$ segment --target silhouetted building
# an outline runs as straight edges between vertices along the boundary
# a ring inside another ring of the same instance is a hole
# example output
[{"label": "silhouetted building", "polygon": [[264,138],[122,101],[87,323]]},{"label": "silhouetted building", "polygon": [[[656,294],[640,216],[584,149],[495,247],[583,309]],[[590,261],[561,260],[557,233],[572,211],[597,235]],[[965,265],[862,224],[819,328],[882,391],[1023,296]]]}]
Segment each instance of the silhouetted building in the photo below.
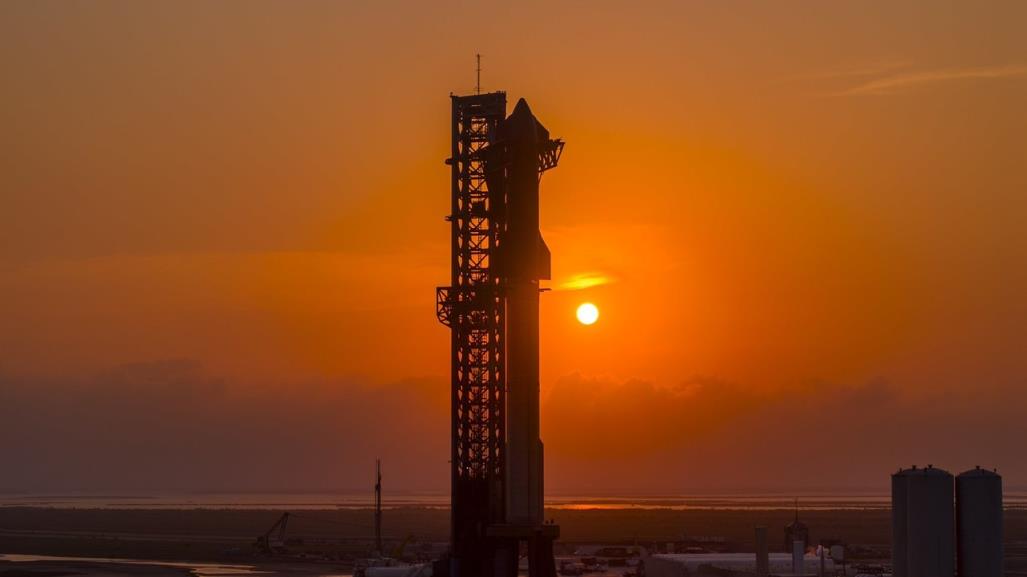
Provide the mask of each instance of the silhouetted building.
[{"label": "silhouetted building", "polygon": [[946,471],[929,466],[924,468],[901,469],[892,476],[892,548],[894,577],[953,577],[955,570],[954,561],[955,555],[953,501],[953,476]]},{"label": "silhouetted building", "polygon": [[[654,554],[641,560],[639,572],[647,577],[683,577],[745,575],[755,575],[756,567],[756,558],[750,553],[716,553]],[[781,576],[786,575],[790,576],[801,575],[814,576],[819,570],[820,560],[812,556],[804,557],[797,573],[795,570],[792,553],[774,552],[768,554],[768,570],[770,575]],[[831,559],[825,559],[825,570],[827,575],[834,575],[837,567]]]},{"label": "silhouetted building", "polygon": [[956,511],[958,576],[963,577],[1003,577],[1002,518],[1002,478],[997,473],[978,467],[962,473],[956,477]]}]

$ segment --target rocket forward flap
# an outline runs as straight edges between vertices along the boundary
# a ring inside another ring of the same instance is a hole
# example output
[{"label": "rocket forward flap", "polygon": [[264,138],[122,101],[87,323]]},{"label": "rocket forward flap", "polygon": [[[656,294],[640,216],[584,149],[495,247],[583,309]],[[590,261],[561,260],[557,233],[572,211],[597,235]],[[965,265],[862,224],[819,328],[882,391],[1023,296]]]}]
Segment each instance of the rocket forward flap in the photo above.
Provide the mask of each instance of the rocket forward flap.
[{"label": "rocket forward flap", "polygon": [[551,254],[540,232],[539,231],[537,242],[537,254],[536,259],[537,267],[537,278],[541,280],[551,280]]}]

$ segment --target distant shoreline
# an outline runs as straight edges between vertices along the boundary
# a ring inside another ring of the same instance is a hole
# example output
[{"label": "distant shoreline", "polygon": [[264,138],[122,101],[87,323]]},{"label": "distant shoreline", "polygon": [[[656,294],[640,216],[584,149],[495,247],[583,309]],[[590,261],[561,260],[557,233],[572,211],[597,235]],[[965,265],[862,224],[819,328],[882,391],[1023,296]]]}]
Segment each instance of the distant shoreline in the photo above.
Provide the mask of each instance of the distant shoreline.
[{"label": "distant shoreline", "polygon": [[[52,494],[0,493],[0,507],[41,507],[109,509],[248,509],[315,510],[362,509],[372,506],[373,496],[369,493],[162,493],[132,495],[108,493]],[[799,510],[827,510],[889,508],[890,496],[878,493],[843,493],[827,494],[801,493],[794,495],[769,493],[763,494],[655,495],[608,495],[604,496],[568,495],[550,495],[545,506],[553,510],[608,509],[678,509],[757,510],[794,509],[797,503]],[[449,494],[401,494],[386,494],[383,505],[388,509],[415,507],[447,509],[449,505]],[[1010,501],[1013,506],[1027,506],[1027,494]]]},{"label": "distant shoreline", "polygon": [[[0,509],[17,508],[120,510],[194,510],[359,511],[373,507],[373,497],[369,495],[231,494],[122,496],[108,495],[48,495],[0,494]],[[622,497],[552,497],[546,500],[546,508],[555,511],[598,510],[755,511],[860,511],[875,510],[886,511],[890,509],[890,496],[878,494],[854,495],[808,495],[788,496],[776,495],[741,495]],[[384,510],[419,509],[449,510],[449,496],[427,495],[387,496],[383,504]],[[1005,494],[1005,507],[1007,511],[1027,510],[1027,494]]]}]

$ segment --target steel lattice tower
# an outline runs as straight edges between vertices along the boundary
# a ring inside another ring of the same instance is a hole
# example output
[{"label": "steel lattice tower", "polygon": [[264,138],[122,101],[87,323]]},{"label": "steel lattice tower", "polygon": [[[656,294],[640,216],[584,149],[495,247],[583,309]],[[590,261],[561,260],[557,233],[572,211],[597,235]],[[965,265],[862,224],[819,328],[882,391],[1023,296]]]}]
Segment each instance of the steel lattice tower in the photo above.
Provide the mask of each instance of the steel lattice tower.
[{"label": "steel lattice tower", "polygon": [[484,527],[502,521],[505,436],[505,365],[503,339],[505,328],[505,312],[500,292],[500,278],[493,269],[503,223],[502,199],[493,198],[486,183],[484,160],[480,154],[490,143],[506,111],[506,93],[495,93],[452,97],[452,150],[450,159],[452,182],[451,232],[452,242],[451,286],[437,289],[437,314],[442,323],[451,327],[452,416],[451,447],[452,521],[453,543],[465,544],[466,551],[453,551],[462,559],[478,557],[490,549],[477,542],[484,533]]}]

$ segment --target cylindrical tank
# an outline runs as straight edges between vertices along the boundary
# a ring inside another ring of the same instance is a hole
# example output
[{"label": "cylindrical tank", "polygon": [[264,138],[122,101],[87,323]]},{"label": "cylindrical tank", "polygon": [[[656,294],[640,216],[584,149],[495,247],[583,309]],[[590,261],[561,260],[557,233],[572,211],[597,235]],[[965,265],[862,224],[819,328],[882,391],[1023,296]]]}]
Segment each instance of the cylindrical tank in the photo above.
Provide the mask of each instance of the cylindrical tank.
[{"label": "cylindrical tank", "polygon": [[755,527],[756,570],[756,577],[769,577],[769,551],[767,531],[767,527],[763,526]]},{"label": "cylindrical tank", "polygon": [[908,475],[911,470],[907,469],[901,469],[892,476],[891,484],[892,514],[892,577],[908,577],[907,554],[908,545],[907,522],[908,509],[907,494],[907,483]]},{"label": "cylindrical tank", "polygon": [[792,558],[792,573],[796,576],[801,576],[805,575],[805,558],[804,560],[806,544],[804,541],[797,540],[793,541]]},{"label": "cylindrical tank", "polygon": [[956,512],[958,576],[963,577],[1003,577],[1002,524],[1003,520],[1002,499],[1002,480],[999,474],[978,467],[961,473],[956,479]]},{"label": "cylindrical tank", "polygon": [[953,476],[946,471],[929,466],[925,468],[909,470],[906,475],[907,518],[906,522],[907,538],[907,577],[953,577],[955,570],[955,536],[953,502]]}]

